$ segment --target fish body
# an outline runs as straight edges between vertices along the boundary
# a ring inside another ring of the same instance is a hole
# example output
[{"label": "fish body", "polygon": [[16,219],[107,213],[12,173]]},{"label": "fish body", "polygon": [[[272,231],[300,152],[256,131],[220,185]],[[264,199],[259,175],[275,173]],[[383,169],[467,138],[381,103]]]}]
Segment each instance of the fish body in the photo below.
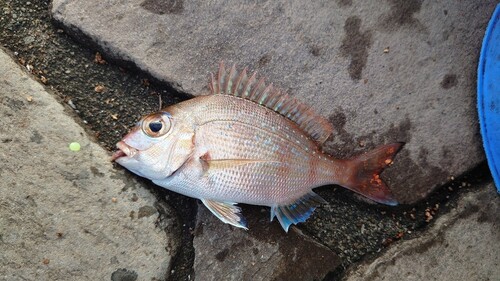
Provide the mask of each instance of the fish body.
[{"label": "fish body", "polygon": [[268,206],[291,203],[315,187],[332,182],[334,160],[324,155],[318,150],[318,146],[293,123],[283,118],[278,114],[242,98],[220,95],[209,95],[195,98],[186,103],[181,103],[178,108],[186,113],[186,117],[192,119],[194,142],[193,153],[189,160],[179,169],[176,175],[160,180],[154,180],[155,183],[191,197]]},{"label": "fish body", "polygon": [[392,205],[397,203],[379,176],[383,168],[389,165],[402,144],[396,143],[383,146],[353,159],[335,159],[321,151],[321,144],[331,135],[333,128],[327,120],[316,114],[307,106],[271,86],[265,85],[262,79],[257,81],[254,75],[249,77],[245,71],[237,72],[234,66],[227,72],[222,64],[216,79],[212,78],[210,95],[200,96],[166,108],[159,112],[144,117],[133,130],[116,145],[120,149],[113,157],[116,162],[135,173],[150,179],[156,184],[184,195],[200,199],[220,220],[238,227],[246,228],[246,224],[237,203],[243,203],[271,207],[271,221],[275,215],[286,232],[291,224],[305,221],[324,200],[311,190],[316,187],[329,184],[341,185],[381,203]]}]

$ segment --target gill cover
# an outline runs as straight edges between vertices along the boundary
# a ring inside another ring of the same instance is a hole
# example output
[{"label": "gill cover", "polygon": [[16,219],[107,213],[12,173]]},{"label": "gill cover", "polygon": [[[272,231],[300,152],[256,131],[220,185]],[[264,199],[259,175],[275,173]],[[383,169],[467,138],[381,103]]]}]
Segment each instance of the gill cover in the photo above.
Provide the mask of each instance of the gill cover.
[{"label": "gill cover", "polygon": [[185,163],[193,151],[193,130],[188,126],[183,126],[181,120],[176,120],[168,111],[162,111],[145,116],[135,127],[121,142],[138,151],[128,157],[121,157],[116,160],[122,166],[139,175],[154,180],[164,179],[169,176]]}]

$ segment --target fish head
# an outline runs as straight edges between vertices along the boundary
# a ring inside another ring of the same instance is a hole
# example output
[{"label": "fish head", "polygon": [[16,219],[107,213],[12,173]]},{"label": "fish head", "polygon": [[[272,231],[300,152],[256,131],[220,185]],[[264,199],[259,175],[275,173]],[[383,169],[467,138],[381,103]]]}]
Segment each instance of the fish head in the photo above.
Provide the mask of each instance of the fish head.
[{"label": "fish head", "polygon": [[134,173],[140,176],[153,180],[159,180],[167,178],[171,175],[185,163],[192,153],[194,148],[193,139],[194,132],[189,123],[181,118],[176,118],[175,113],[167,109],[164,111],[157,112],[143,117],[129,133],[120,141],[116,145],[118,149],[112,156],[112,160]]}]

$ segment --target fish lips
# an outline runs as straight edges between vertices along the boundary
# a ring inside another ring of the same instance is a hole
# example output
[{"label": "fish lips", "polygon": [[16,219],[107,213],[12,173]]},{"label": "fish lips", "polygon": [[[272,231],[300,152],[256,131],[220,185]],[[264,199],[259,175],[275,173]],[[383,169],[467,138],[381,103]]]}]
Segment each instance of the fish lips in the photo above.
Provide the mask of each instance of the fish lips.
[{"label": "fish lips", "polygon": [[[111,160],[117,163],[136,175],[147,178],[153,180],[158,180],[163,179],[166,177],[163,172],[153,171],[149,170],[147,165],[146,165],[139,159],[140,157],[139,150],[130,146],[123,141],[121,141],[116,144],[118,150],[112,155]],[[168,173],[169,176],[172,173]]]},{"label": "fish lips", "polygon": [[136,154],[138,151],[138,150],[126,144],[125,142],[121,141],[117,143],[116,146],[119,149],[112,155],[111,160],[112,161],[118,162],[117,160],[124,157],[133,158]]}]

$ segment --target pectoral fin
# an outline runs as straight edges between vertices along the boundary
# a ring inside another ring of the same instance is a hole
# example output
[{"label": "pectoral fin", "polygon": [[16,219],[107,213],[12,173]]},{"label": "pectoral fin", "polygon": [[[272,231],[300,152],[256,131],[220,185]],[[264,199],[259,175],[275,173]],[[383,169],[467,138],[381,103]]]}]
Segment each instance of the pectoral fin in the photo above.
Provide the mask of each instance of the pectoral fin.
[{"label": "pectoral fin", "polygon": [[215,201],[206,199],[202,199],[203,204],[217,217],[224,222],[243,229],[248,230],[246,222],[244,218],[241,213],[241,208],[234,205],[237,203],[219,202]]}]

